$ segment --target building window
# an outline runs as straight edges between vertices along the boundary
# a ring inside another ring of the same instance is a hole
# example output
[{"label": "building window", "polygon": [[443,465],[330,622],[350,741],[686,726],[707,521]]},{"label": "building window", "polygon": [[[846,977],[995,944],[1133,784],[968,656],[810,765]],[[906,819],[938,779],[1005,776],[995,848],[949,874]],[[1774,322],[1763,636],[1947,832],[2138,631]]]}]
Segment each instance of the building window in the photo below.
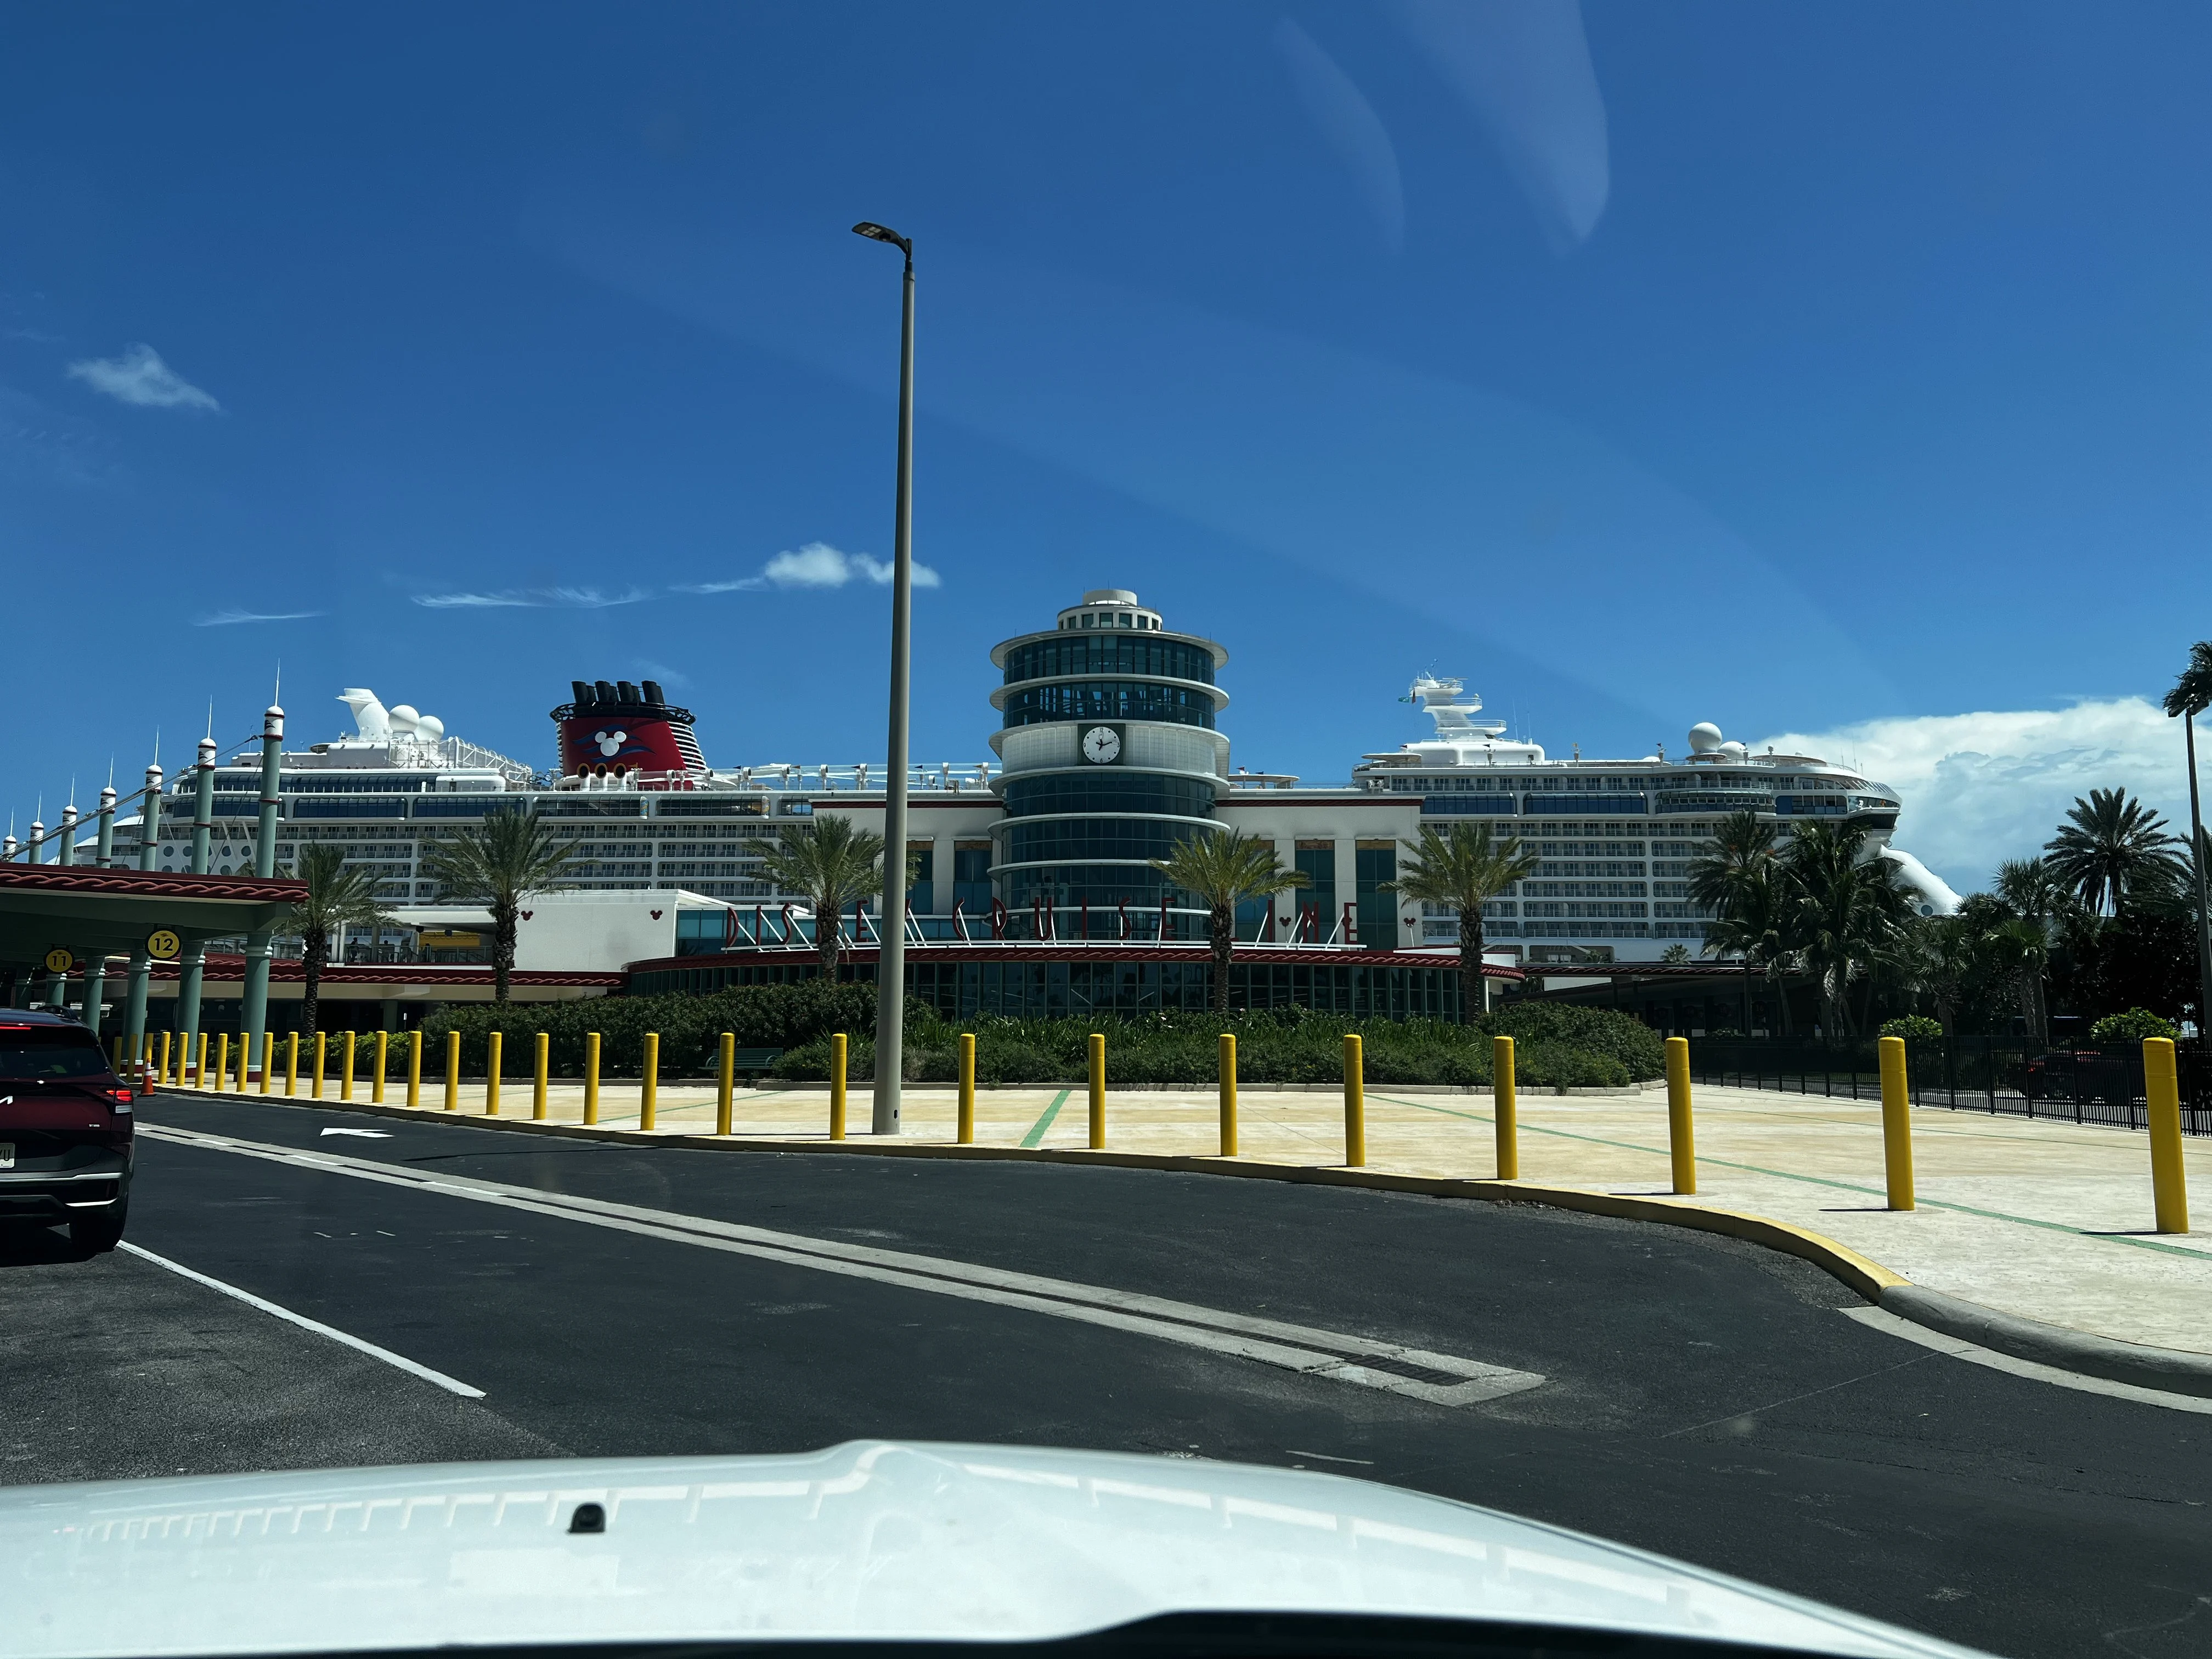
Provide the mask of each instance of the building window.
[{"label": "building window", "polygon": [[1360,945],[1368,948],[1392,949],[1399,943],[1399,932],[1396,893],[1384,890],[1383,884],[1395,880],[1395,841],[1360,841],[1355,846],[1356,911]]}]

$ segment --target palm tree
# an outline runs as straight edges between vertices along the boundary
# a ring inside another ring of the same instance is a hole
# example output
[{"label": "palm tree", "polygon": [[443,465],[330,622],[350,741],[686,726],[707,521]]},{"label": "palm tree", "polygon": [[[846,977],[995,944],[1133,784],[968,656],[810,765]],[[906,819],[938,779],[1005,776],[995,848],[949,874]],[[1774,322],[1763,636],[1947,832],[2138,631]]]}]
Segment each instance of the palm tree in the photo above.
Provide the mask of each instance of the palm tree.
[{"label": "palm tree", "polygon": [[2193,735],[2193,720],[2212,704],[2212,641],[2197,641],[2191,647],[2190,663],[2163,702],[2168,717],[2180,716],[2184,720],[2191,819],[2191,880],[2194,892],[2200,971],[2199,1030],[2212,1015],[2212,900],[2209,900],[2205,854],[2206,842],[2199,800],[2199,785]]},{"label": "palm tree", "polygon": [[1814,823],[1797,826],[1783,860],[1800,894],[1795,921],[1797,939],[1821,994],[1826,1012],[1824,1026],[1831,1041],[1850,1033],[1849,989],[1880,958],[1893,949],[1911,913],[1909,897],[1897,884],[1893,866],[1880,857],[1865,858],[1863,834],[1839,825]]},{"label": "palm tree", "polygon": [[1418,842],[1405,843],[1413,855],[1395,880],[1383,885],[1416,901],[1453,908],[1457,913],[1463,1023],[1473,1024],[1486,1012],[1486,994],[1481,969],[1485,946],[1483,906],[1536,871],[1540,860],[1515,836],[1495,841],[1490,823],[1455,823],[1445,831],[1431,823],[1419,825]]},{"label": "palm tree", "polygon": [[1168,859],[1150,860],[1172,886],[1182,890],[1210,911],[1211,997],[1217,1015],[1227,1015],[1235,936],[1234,918],[1237,906],[1247,899],[1266,897],[1308,883],[1306,872],[1279,866],[1272,844],[1233,830],[1203,832],[1177,844]]},{"label": "palm tree", "polygon": [[[1726,922],[1747,887],[1771,870],[1777,833],[1776,827],[1749,809],[1730,813],[1720,822],[1712,845],[1714,850],[1693,861],[1687,869],[1686,896],[1723,923],[1721,933],[1732,934]],[[1716,939],[1715,928],[1708,927],[1706,947],[1709,951],[1738,950],[1745,966],[1743,1031],[1748,1036],[1753,1024],[1751,988],[1753,960],[1748,951]]]},{"label": "palm tree", "polygon": [[489,812],[479,825],[458,828],[430,848],[423,862],[427,874],[441,884],[447,896],[487,900],[493,921],[495,1000],[508,1001],[521,904],[533,894],[559,883],[574,855],[533,806],[527,811],[503,810]]},{"label": "palm tree", "polygon": [[1745,1034],[1751,1032],[1748,979],[1756,966],[1774,988],[1783,1034],[1789,1034],[1790,1021],[1784,978],[1796,949],[1796,935],[1803,899],[1788,872],[1771,857],[1747,867],[1730,889],[1728,901],[1707,925],[1706,950],[1739,954],[1744,963],[1747,977]]},{"label": "palm tree", "polygon": [[296,862],[296,878],[307,884],[307,896],[291,912],[290,925],[300,933],[303,944],[304,988],[301,1020],[302,1035],[311,1038],[317,1030],[320,980],[330,953],[332,939],[348,926],[400,926],[378,902],[374,893],[379,877],[364,866],[347,867],[342,848],[329,845],[313,845],[305,848]]},{"label": "palm tree", "polygon": [[1959,1006],[1984,970],[1985,927],[1977,918],[1963,912],[1955,915],[1918,918],[1911,929],[1915,956],[1913,979],[1933,1000],[1937,1017],[1948,1036],[1955,1036]]},{"label": "palm tree", "polygon": [[879,834],[860,829],[842,816],[826,816],[782,830],[780,843],[763,851],[763,874],[781,890],[805,895],[814,910],[816,945],[823,979],[835,981],[841,951],[843,911],[848,905],[883,892],[884,840]]},{"label": "palm tree", "polygon": [[2086,799],[2077,799],[2067,812],[2068,821],[2045,846],[2051,873],[2097,915],[2117,915],[2131,893],[2142,887],[2155,888],[2179,879],[2182,861],[2171,849],[2180,839],[2166,832],[2163,818],[2121,789],[2093,789]]},{"label": "palm tree", "polygon": [[1998,914],[1985,934],[1993,958],[2017,983],[2027,1036],[2039,1043],[2047,1042],[2048,1013],[2045,987],[2051,941],[2070,914],[2082,908],[2051,859],[2008,860],[1999,864],[1992,886]]}]

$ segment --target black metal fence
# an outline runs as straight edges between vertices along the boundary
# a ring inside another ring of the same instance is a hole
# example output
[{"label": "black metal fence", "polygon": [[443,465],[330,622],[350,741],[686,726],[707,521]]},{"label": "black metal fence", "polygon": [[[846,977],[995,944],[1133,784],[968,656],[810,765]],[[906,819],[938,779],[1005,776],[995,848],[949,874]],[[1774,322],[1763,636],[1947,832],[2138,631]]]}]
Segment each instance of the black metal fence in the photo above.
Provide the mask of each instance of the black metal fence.
[{"label": "black metal fence", "polygon": [[[1908,1079],[1915,1105],[2133,1128],[2146,1126],[2145,1083],[2140,1044],[2100,1048],[2045,1049],[2014,1036],[1963,1036],[1908,1046]],[[1876,1042],[1836,1045],[1758,1040],[1692,1038],[1689,1043],[1692,1079],[1712,1085],[1772,1090],[1803,1096],[1879,1100],[1881,1090]],[[2200,1042],[2179,1044],[2179,1071],[2184,1133],[2212,1134],[2212,1056]]]}]

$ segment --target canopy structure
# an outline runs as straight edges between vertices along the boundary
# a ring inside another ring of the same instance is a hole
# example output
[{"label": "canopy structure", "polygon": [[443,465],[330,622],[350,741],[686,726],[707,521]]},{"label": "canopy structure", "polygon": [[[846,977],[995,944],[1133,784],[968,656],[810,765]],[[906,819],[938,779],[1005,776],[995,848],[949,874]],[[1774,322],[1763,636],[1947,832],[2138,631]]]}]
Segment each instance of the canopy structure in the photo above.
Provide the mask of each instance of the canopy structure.
[{"label": "canopy structure", "polygon": [[[50,952],[65,949],[79,966],[151,949],[156,934],[173,933],[179,951],[210,939],[244,934],[279,923],[307,893],[305,882],[225,876],[182,875],[89,866],[0,863],[0,971],[45,970]],[[156,955],[169,955],[166,939]]]}]

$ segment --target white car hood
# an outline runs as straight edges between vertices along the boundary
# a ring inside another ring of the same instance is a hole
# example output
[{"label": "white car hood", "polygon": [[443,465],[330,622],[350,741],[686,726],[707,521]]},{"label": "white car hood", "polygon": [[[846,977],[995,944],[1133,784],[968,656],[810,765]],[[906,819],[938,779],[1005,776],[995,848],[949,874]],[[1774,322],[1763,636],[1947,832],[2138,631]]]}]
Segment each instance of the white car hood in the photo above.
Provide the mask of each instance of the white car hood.
[{"label": "white car hood", "polygon": [[[435,1465],[0,1489],[0,1659],[356,1651],[447,1645],[832,1638],[1016,1640],[1070,1637],[1169,1613],[1254,1611],[1419,1616],[1545,1623],[1726,1639],[1831,1656],[1957,1656],[1966,1650],[1640,1552],[1476,1507],[1338,1476],[1197,1461],[986,1445],[854,1442],[809,1455]],[[579,1503],[605,1507],[604,1534],[568,1533]]]}]

